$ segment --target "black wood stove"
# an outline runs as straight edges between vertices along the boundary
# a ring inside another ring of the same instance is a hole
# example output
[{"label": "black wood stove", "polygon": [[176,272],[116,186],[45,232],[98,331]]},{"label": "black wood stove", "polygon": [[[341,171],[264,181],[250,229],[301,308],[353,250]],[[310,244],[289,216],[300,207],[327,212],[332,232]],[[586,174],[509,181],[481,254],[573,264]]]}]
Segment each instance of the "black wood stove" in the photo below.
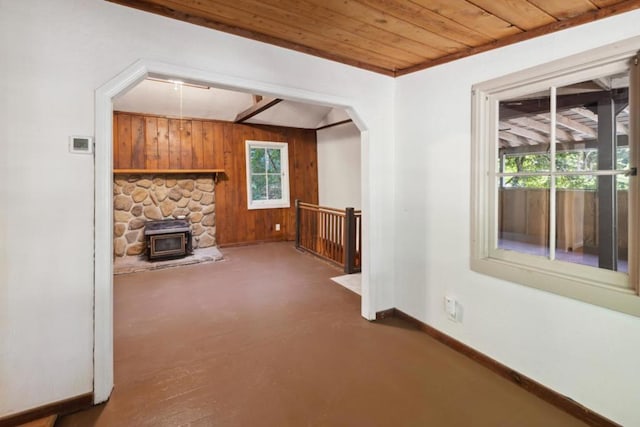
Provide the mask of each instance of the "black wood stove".
[{"label": "black wood stove", "polygon": [[192,244],[192,235],[189,221],[184,219],[165,219],[167,220],[147,221],[145,224],[145,228],[144,232],[147,251],[148,260],[157,260],[182,257],[193,253]]}]

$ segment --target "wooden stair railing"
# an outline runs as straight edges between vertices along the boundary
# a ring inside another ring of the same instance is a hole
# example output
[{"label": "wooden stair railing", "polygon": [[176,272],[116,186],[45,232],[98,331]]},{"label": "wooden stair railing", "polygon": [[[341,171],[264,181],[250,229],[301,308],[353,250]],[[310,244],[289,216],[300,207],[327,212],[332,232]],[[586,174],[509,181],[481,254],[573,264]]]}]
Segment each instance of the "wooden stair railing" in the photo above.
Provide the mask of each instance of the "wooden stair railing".
[{"label": "wooden stair railing", "polygon": [[356,211],[353,207],[342,210],[306,203],[296,200],[296,248],[308,251],[343,267],[346,275],[361,271],[361,211]]}]

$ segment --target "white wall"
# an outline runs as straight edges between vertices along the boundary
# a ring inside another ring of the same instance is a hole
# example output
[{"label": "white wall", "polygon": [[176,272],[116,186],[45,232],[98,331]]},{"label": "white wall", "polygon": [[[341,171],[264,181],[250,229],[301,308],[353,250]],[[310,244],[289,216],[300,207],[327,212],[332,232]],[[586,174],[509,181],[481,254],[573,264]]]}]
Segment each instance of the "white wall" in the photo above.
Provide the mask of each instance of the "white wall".
[{"label": "white wall", "polygon": [[[402,310],[551,388],[624,425],[640,425],[640,370],[637,365],[640,352],[640,319],[519,285],[508,283],[472,272],[469,267],[470,251],[470,94],[472,84],[640,34],[640,10],[461,60],[397,79],[395,162],[396,179],[395,304]],[[444,295],[456,296],[464,310],[462,323],[447,321],[443,308]]]},{"label": "white wall", "polygon": [[361,138],[359,129],[351,122],[341,125],[319,130],[317,136],[318,170],[319,205],[341,209],[348,207],[361,208]]},{"label": "white wall", "polygon": [[[69,134],[94,134],[94,90],[141,57],[261,82],[343,97],[351,101],[368,128],[363,147],[363,198],[369,242],[369,269],[365,272],[377,293],[371,296],[374,311],[395,306],[624,425],[640,425],[637,401],[640,391],[640,370],[636,369],[640,345],[640,319],[473,273],[469,269],[469,223],[470,89],[472,84],[640,33],[640,10],[406,76],[396,81],[347,66],[148,14],[99,0],[0,0],[0,269],[0,416],[92,391],[93,330],[93,162],[90,156],[70,155],[66,149]],[[444,294],[456,295],[465,310],[462,324],[447,322],[441,306]]]},{"label": "white wall", "polygon": [[393,306],[392,270],[382,268],[392,255],[393,217],[391,202],[394,188],[392,180],[370,171],[393,170],[391,108],[394,82],[389,78],[317,58],[130,9],[100,0],[20,1],[0,0],[0,163],[0,378],[0,416],[85,393],[92,390],[93,308],[93,157],[67,153],[67,136],[94,134],[94,91],[140,58],[154,60],[273,85],[274,91],[283,86],[340,97],[349,101],[368,128],[364,185],[377,190],[362,202],[368,207],[369,269],[365,272],[376,291],[370,298],[373,311]]}]

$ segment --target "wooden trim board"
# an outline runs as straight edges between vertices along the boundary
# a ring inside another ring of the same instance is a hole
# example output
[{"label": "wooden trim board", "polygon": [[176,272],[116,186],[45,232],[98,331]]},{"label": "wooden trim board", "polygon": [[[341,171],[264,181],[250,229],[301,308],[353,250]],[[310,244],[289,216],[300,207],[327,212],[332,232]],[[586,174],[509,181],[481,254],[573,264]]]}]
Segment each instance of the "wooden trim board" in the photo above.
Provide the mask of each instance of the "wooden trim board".
[{"label": "wooden trim board", "polygon": [[117,175],[120,174],[183,174],[212,174],[225,173],[224,169],[114,169],[113,173]]},{"label": "wooden trim board", "polygon": [[267,239],[252,241],[246,241],[227,243],[218,244],[217,247],[222,249],[223,248],[227,248],[240,247],[256,245],[278,242],[287,241],[293,241],[289,239],[274,238],[272,239]]},{"label": "wooden trim board", "polygon": [[9,427],[18,426],[36,420],[53,415],[60,415],[87,409],[93,405],[94,397],[92,392],[55,402],[6,416],[0,418],[0,427]]},{"label": "wooden trim board", "polygon": [[503,364],[428,325],[396,308],[376,312],[376,320],[392,317],[396,317],[414,325],[418,329],[440,342],[471,359],[540,398],[592,426],[601,427],[620,427],[618,424],[580,404],[572,399],[557,392],[525,376]]}]

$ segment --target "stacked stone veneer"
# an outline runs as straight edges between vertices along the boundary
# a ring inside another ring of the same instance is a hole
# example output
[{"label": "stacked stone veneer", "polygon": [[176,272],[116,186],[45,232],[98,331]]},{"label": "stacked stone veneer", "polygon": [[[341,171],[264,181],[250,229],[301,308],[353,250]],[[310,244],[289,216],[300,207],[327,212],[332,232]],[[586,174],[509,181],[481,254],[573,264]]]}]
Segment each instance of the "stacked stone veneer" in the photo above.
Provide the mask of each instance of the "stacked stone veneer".
[{"label": "stacked stone veneer", "polygon": [[205,175],[116,175],[114,181],[114,257],[139,256],[145,252],[144,233],[144,224],[148,220],[172,219],[184,216],[191,222],[194,249],[215,246],[215,212],[214,181],[213,176]]}]

